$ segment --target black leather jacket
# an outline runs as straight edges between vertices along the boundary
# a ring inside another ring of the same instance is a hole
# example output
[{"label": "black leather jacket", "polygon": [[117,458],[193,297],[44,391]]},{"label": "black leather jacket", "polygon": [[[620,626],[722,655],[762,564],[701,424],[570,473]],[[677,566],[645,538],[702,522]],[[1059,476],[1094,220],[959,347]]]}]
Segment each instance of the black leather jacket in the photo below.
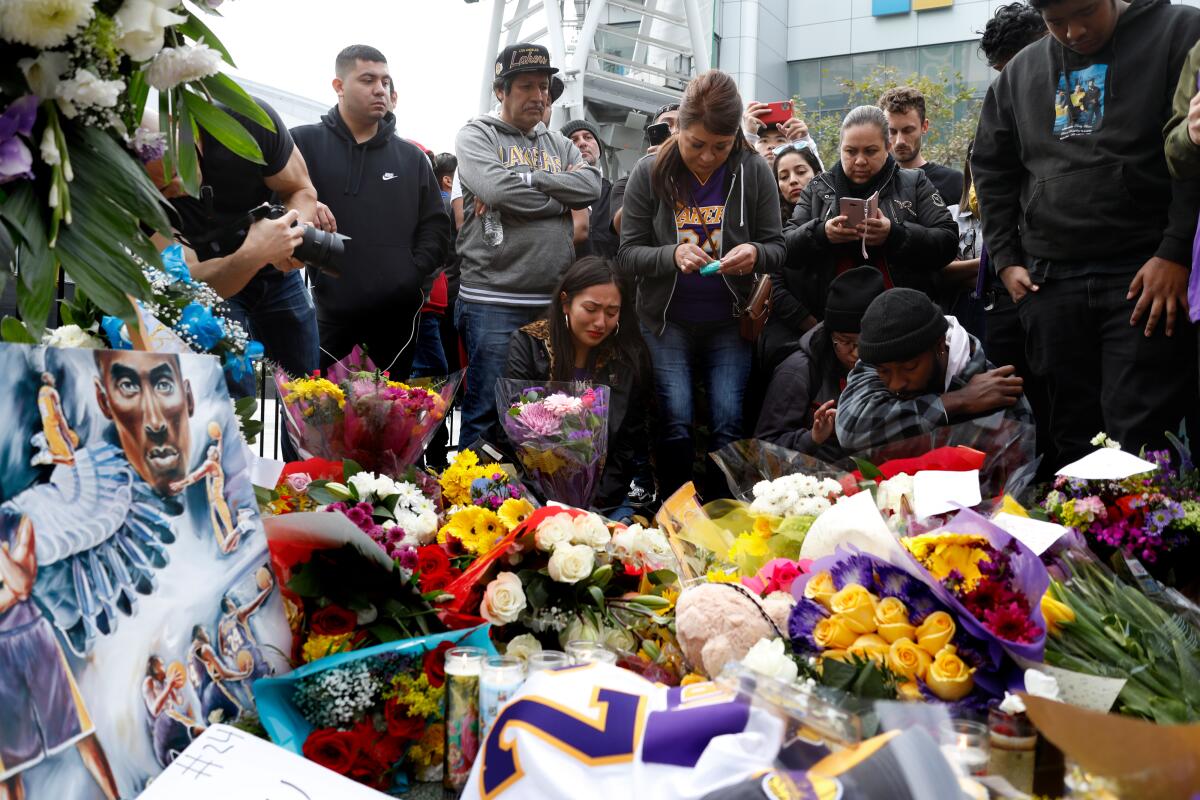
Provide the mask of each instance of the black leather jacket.
[{"label": "black leather jacket", "polygon": [[[879,190],[879,207],[892,222],[891,233],[882,248],[868,248],[872,263],[882,256],[895,285],[922,290],[936,299],[940,271],[957,257],[958,225],[947,210],[946,202],[921,170],[908,170],[893,165],[891,175],[884,179]],[[839,214],[840,205],[832,172],[828,171],[813,179],[804,190],[784,233],[788,256],[784,267],[773,272],[772,305],[769,325],[784,324],[800,334],[802,323],[810,314],[818,320],[822,319],[828,287],[836,273],[836,253],[825,233],[825,222]]]},{"label": "black leather jacket", "polygon": [[[630,364],[602,344],[598,353],[592,383],[609,386],[608,456],[593,505],[602,511],[615,509],[623,504],[636,470],[634,458],[640,441],[645,451],[646,417],[650,401],[651,374],[648,359],[642,363]],[[504,377],[519,380],[544,381],[550,377],[552,366],[552,356],[549,345],[549,326],[543,319],[517,330],[510,340]]]}]

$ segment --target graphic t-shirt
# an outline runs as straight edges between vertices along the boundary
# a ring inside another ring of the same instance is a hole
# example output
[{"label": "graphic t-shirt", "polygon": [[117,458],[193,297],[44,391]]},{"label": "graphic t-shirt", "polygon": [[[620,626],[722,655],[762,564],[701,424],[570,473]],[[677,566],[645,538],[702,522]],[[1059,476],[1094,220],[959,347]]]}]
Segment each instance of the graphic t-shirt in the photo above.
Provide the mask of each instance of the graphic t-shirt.
[{"label": "graphic t-shirt", "polygon": [[1107,64],[1094,64],[1085,68],[1059,73],[1055,101],[1055,114],[1054,133],[1062,140],[1095,133],[1102,129],[1105,108],[1106,86],[1109,68]]},{"label": "graphic t-shirt", "polygon": [[[687,206],[676,211],[677,244],[689,242],[698,246],[714,260],[722,258],[722,227],[725,210],[725,179],[728,165],[722,165],[703,184],[693,176],[689,176],[689,194],[685,195]],[[736,299],[720,274],[704,275],[695,272],[678,274],[676,285],[667,310],[667,319],[678,322],[708,322],[732,319]]]}]

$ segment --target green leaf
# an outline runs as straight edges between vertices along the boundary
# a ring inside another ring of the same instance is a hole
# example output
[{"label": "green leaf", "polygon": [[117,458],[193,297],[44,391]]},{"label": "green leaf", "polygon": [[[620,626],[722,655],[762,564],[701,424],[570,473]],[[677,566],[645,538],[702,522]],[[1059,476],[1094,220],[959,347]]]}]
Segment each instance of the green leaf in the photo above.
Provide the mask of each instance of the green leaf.
[{"label": "green leaf", "polygon": [[385,621],[379,621],[367,627],[368,632],[377,638],[382,643],[397,641],[406,637],[404,632],[400,628]]},{"label": "green leaf", "polygon": [[127,94],[129,104],[131,109],[130,116],[134,128],[140,124],[148,97],[150,88],[143,70],[135,70],[130,78]]},{"label": "green leaf", "polygon": [[273,501],[273,491],[264,487],[254,486],[256,501],[260,507],[264,507]]},{"label": "green leaf", "polygon": [[872,481],[879,481],[884,480],[883,473],[871,462],[865,459],[854,457],[853,460],[865,480]]},{"label": "green leaf", "polygon": [[183,106],[178,108],[180,117],[178,129],[179,145],[177,152],[178,164],[178,173],[184,188],[191,196],[196,197],[199,193],[199,173],[197,151],[195,143],[195,128],[187,106]]},{"label": "green leaf", "polygon": [[27,329],[20,321],[13,317],[6,315],[0,323],[0,336],[5,342],[21,344],[37,344],[38,342],[32,337]]},{"label": "green leaf", "polygon": [[666,569],[650,572],[647,576],[651,584],[657,586],[672,585],[678,582],[678,576],[673,571]]},{"label": "green leaf", "polygon": [[256,164],[265,165],[261,150],[257,142],[235,118],[208,102],[205,98],[191,91],[181,90],[181,95],[187,110],[200,125],[231,151],[241,157]]},{"label": "green leaf", "polygon": [[176,175],[177,155],[177,122],[171,113],[170,106],[171,92],[159,92],[159,125],[160,131],[164,136],[167,144],[163,157],[163,174],[168,182]]},{"label": "green leaf", "polygon": [[219,39],[191,10],[186,10],[188,20],[176,27],[176,30],[194,41],[203,39],[204,43],[221,54],[223,60],[231,66],[237,67],[229,52]]},{"label": "green leaf", "polygon": [[16,246],[13,236],[9,231],[8,226],[0,218],[0,293],[2,295],[7,277],[11,273],[16,257]]},{"label": "green leaf", "polygon": [[587,586],[587,591],[595,605],[602,611],[605,609],[605,598],[602,589],[595,585]]},{"label": "green leaf", "polygon": [[269,131],[276,132],[275,124],[271,117],[261,107],[244,89],[225,74],[221,73],[203,79],[199,82],[208,90],[215,99],[226,106],[235,113],[240,114],[257,123]]},{"label": "green leaf", "polygon": [[37,336],[47,327],[58,280],[58,271],[56,263],[48,248],[23,247],[17,286],[17,305],[22,319],[32,335]]},{"label": "green leaf", "polygon": [[650,609],[664,609],[670,607],[671,603],[667,599],[653,595],[638,595],[624,601],[628,603],[641,606]]},{"label": "green leaf", "polygon": [[342,499],[331,492],[323,486],[318,486],[314,483],[307,488],[307,495],[315,502],[320,505],[327,505],[337,502]]},{"label": "green leaf", "polygon": [[610,581],[614,572],[610,565],[604,565],[595,569],[590,578],[591,583],[598,587],[605,587]]},{"label": "green leaf", "polygon": [[[68,132],[68,143],[75,171],[75,180],[72,184],[73,205],[77,216],[85,210],[75,197],[75,185],[82,180],[97,184],[106,197],[129,214],[166,236],[171,234],[171,226],[166,211],[167,203],[140,164],[111,135],[94,128],[84,128],[79,137]],[[159,263],[156,255],[150,263]]]}]

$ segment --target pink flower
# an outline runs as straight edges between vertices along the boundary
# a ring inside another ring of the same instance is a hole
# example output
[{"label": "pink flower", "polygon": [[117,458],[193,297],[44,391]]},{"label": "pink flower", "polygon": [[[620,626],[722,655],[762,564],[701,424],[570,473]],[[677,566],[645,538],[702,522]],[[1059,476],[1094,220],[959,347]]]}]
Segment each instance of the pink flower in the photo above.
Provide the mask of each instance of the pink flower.
[{"label": "pink flower", "polygon": [[546,398],[542,403],[545,409],[560,418],[572,414],[577,414],[582,410],[583,406],[582,400],[562,393],[555,393]]},{"label": "pink flower", "polygon": [[583,394],[581,398],[581,402],[584,407],[591,408],[595,402],[595,393],[593,389],[589,388]]},{"label": "pink flower", "polygon": [[293,492],[300,493],[304,493],[312,481],[311,476],[306,473],[294,473],[286,477],[286,484]]},{"label": "pink flower", "polygon": [[777,591],[790,592],[792,585],[797,578],[806,571],[811,562],[805,563],[793,561],[785,558],[779,558],[769,562],[760,569],[755,577],[747,578],[742,578],[743,585],[762,596],[770,594]]},{"label": "pink flower", "polygon": [[531,432],[537,435],[548,436],[558,434],[561,429],[561,418],[547,409],[540,403],[535,403],[522,406],[517,418],[519,422]]}]

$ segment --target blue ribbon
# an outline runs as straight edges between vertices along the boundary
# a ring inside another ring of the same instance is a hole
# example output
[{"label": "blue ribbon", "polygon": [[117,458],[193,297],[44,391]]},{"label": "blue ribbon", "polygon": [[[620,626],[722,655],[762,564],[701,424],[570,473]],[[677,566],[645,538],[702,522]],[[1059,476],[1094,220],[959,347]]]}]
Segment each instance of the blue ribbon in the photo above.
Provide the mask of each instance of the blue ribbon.
[{"label": "blue ribbon", "polygon": [[230,353],[225,354],[224,368],[231,379],[235,381],[240,381],[250,376],[253,372],[253,362],[262,358],[264,354],[263,344],[251,339],[247,344],[244,354],[234,355]]},{"label": "blue ribbon", "polygon": [[192,335],[196,343],[203,351],[210,351],[224,338],[225,334],[221,321],[214,316],[210,309],[194,301],[184,307],[176,327],[180,333]]}]

